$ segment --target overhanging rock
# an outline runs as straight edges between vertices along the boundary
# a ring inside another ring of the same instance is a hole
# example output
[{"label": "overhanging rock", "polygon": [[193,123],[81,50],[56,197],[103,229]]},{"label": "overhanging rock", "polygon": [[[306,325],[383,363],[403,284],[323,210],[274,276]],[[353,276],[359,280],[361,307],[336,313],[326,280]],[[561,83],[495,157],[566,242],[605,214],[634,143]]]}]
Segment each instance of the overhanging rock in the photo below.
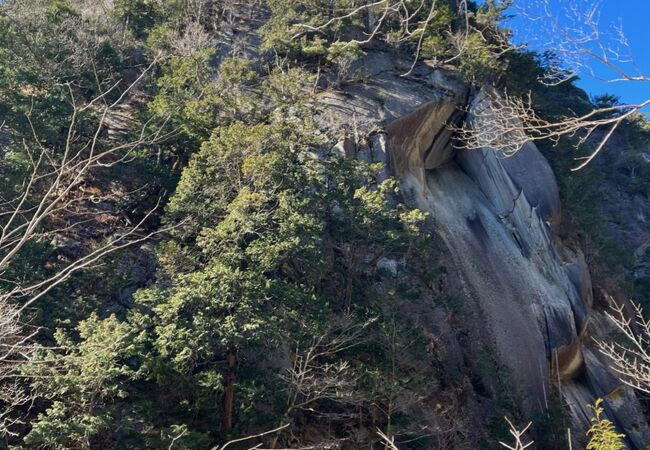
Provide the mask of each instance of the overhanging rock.
[{"label": "overhanging rock", "polygon": [[465,105],[467,98],[467,93],[458,93],[443,100],[434,101],[424,104],[412,112],[390,123],[386,130],[388,136],[387,147],[390,154],[392,168],[397,175],[401,175],[408,171],[413,172],[437,168],[453,159],[456,151],[451,143],[454,126],[460,125],[465,113],[462,109]]}]

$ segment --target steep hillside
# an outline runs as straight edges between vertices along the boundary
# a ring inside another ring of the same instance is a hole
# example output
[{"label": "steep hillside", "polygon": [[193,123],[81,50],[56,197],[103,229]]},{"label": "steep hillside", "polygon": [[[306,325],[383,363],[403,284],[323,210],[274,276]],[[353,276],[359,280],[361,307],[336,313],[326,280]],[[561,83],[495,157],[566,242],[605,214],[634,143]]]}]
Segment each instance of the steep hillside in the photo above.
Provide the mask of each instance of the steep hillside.
[{"label": "steep hillside", "polygon": [[509,33],[500,26],[505,7],[497,3],[381,1],[374,3],[352,0],[184,1],[9,1],[0,3],[0,101],[1,191],[0,283],[1,344],[8,349],[0,361],[0,430],[7,448],[98,449],[310,448],[317,449],[496,449],[511,438],[506,417],[519,427],[533,422],[528,434],[536,449],[586,448],[597,402],[630,450],[650,447],[646,399],[622,382],[593,341],[619,339],[607,312],[614,302],[648,301],[648,124],[640,115],[625,122],[601,156],[583,171],[572,173],[574,135],[551,145],[527,143],[513,155],[491,147],[470,149],[461,141],[464,131],[478,130],[500,92],[528,93],[539,114],[552,119],[567,111],[590,111],[597,105],[570,81],[560,86],[540,86],[537,78],[547,69],[540,56],[507,47]]}]

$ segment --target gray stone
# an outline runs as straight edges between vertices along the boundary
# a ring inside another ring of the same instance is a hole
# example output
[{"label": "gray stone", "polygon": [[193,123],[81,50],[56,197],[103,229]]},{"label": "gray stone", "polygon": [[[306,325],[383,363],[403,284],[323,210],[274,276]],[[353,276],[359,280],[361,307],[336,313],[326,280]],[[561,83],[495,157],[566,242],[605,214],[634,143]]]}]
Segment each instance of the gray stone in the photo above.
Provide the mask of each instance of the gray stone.
[{"label": "gray stone", "polygon": [[550,365],[561,379],[572,379],[580,373],[584,362],[577,325],[584,325],[587,310],[581,290],[589,285],[585,279],[577,279],[579,265],[567,270],[562,255],[571,253],[556,244],[550,224],[559,217],[559,200],[555,178],[547,163],[534,146],[527,146],[522,153],[507,160],[491,149],[454,151],[444,125],[462,103],[459,97],[428,103],[386,127],[392,167],[401,178],[410,202],[431,215],[436,232],[440,235],[463,278],[463,284],[483,315],[498,358],[512,373],[513,389],[525,393],[524,410],[531,412],[544,405],[550,385]]},{"label": "gray stone", "polygon": [[86,248],[83,243],[66,235],[58,234],[51,239],[50,245],[60,251],[62,255],[63,255],[69,258],[76,259],[82,256]]},{"label": "gray stone", "polygon": [[340,141],[334,146],[332,150],[334,154],[342,158],[355,158],[355,145],[353,141],[347,138],[345,138]]},{"label": "gray stone", "polygon": [[[464,114],[468,87],[447,72],[418,65],[410,77],[400,77],[386,53],[368,55],[363,64],[371,77],[363,84],[345,85],[341,91],[327,91],[318,96],[324,109],[317,119],[324,128],[333,132],[344,130],[349,136],[369,136],[368,154],[355,155],[376,162],[387,163],[381,179],[391,174],[401,178],[404,201],[430,214],[433,231],[444,247],[448,266],[453,267],[453,281],[468,304],[464,313],[473,318],[480,346],[487,346],[510,374],[513,392],[522,394],[524,413],[545,409],[552,381],[558,384],[571,412],[571,420],[576,429],[584,430],[589,424],[590,413],[584,406],[603,394],[611,399],[608,413],[630,433],[629,445],[635,449],[650,441],[646,435],[647,425],[640,410],[616,403],[612,393],[622,392],[615,377],[583,342],[587,342],[593,329],[592,307],[593,297],[589,269],[581,253],[567,248],[556,233],[562,217],[556,179],[547,161],[534,145],[529,143],[511,157],[504,157],[493,149],[459,150],[453,146],[453,127],[466,119],[471,126],[473,109],[485,98],[479,95]],[[395,260],[378,261],[377,267],[396,276],[400,267]],[[639,207],[645,219],[648,202],[629,198],[626,208]],[[605,334],[605,321],[597,318],[600,333]],[[636,238],[636,248],[650,240],[646,233],[643,240]],[[632,398],[624,403],[633,404],[635,400],[633,393],[624,393]]]},{"label": "gray stone", "polygon": [[523,191],[531,205],[537,207],[542,218],[551,223],[554,227],[559,226],[561,211],[559,191],[554,173],[547,161],[532,142],[527,142],[521,149],[512,156],[500,158],[500,162],[512,181],[516,188]]},{"label": "gray stone", "polygon": [[386,133],[378,133],[371,136],[370,141],[370,146],[372,157],[372,162],[379,162],[386,163],[388,158],[387,156],[386,139]]}]

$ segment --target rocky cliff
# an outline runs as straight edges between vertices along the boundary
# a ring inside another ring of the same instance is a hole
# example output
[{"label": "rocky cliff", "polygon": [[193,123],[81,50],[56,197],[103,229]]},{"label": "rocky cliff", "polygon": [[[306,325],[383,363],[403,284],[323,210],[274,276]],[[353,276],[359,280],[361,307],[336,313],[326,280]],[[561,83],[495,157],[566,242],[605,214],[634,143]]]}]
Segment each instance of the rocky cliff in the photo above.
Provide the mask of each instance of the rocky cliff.
[{"label": "rocky cliff", "polygon": [[601,396],[607,399],[607,413],[627,436],[630,448],[643,448],[650,443],[650,431],[635,395],[612,374],[602,357],[590,344],[594,336],[603,336],[610,326],[601,312],[594,311],[590,271],[580,250],[566,245],[557,234],[562,212],[555,176],[547,161],[531,142],[509,158],[492,149],[465,150],[453,144],[453,127],[464,120],[471,125],[474,119],[472,112],[489,100],[480,92],[473,92],[450,73],[422,66],[409,78],[399,77],[399,62],[375,51],[358,63],[364,82],[349,84],[337,92],[328,91],[320,96],[323,104],[322,124],[343,137],[335,149],[344,155],[385,163],[384,176],[393,175],[402,180],[403,194],[407,202],[430,214],[433,229],[444,244],[449,287],[470,306],[466,321],[471,337],[466,345],[471,353],[486,344],[509,372],[513,389],[518,392],[522,409],[528,416],[546,408],[552,391],[559,392],[569,408],[572,422],[580,437],[588,427],[590,414],[585,406]]}]

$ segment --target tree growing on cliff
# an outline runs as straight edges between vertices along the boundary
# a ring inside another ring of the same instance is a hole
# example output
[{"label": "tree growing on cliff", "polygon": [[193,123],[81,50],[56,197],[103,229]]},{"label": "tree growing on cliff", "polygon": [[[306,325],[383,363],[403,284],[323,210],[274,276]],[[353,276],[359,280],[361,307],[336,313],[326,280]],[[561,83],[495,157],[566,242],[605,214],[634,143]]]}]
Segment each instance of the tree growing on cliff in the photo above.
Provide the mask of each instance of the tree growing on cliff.
[{"label": "tree growing on cliff", "polygon": [[5,163],[17,165],[16,176],[3,198],[0,208],[1,225],[0,242],[0,269],[5,287],[0,295],[0,302],[20,302],[22,309],[27,308],[70,277],[74,273],[93,264],[109,253],[149,238],[151,234],[141,234],[142,225],[149,219],[154,210],[148,212],[134,224],[127,224],[108,242],[78,257],[74,257],[57,269],[33,279],[20,279],[20,274],[14,270],[14,265],[21,264],[21,255],[29,250],[30,246],[54,237],[72,233],[92,221],[91,212],[84,212],[84,205],[104,200],[85,190],[84,184],[95,172],[126,162],[139,149],[159,142],[166,137],[160,128],[150,128],[146,122],[132,140],[114,141],[107,134],[112,115],[146,74],[146,70],[114,99],[110,99],[118,84],[88,102],[79,103],[71,86],[66,86],[69,92],[71,111],[63,142],[53,143],[43,140],[34,126],[30,113],[26,117],[32,132],[32,139],[7,145]]},{"label": "tree growing on cliff", "polygon": [[128,395],[124,388],[128,381],[137,378],[137,373],[128,361],[142,352],[142,337],[131,325],[119,321],[113,316],[103,320],[94,315],[80,323],[75,331],[79,334],[80,342],[76,343],[73,338],[60,330],[55,334],[57,348],[37,347],[33,358],[35,363],[22,367],[22,374],[33,379],[33,385],[43,398],[50,400],[48,408],[31,422],[31,429],[25,438],[25,443],[39,447],[62,448],[90,448],[103,440],[101,433],[107,433],[107,424],[116,417],[113,399],[125,399]]},{"label": "tree growing on cliff", "polygon": [[472,82],[484,82],[495,79],[503,66],[503,56],[514,49],[508,42],[508,32],[497,25],[511,1],[500,2],[488,1],[479,7],[472,2],[440,0],[379,0],[375,1],[357,0],[338,0],[332,3],[307,0],[272,0],[270,4],[272,16],[264,28],[264,47],[292,57],[312,57],[316,55],[327,55],[330,47],[338,53],[345,49],[349,50],[370,45],[374,42],[381,41],[386,45],[403,50],[411,59],[402,76],[410,76],[419,62],[425,58],[434,66],[457,65],[464,76]]},{"label": "tree growing on cliff", "polygon": [[594,405],[589,405],[595,415],[591,419],[592,426],[587,433],[591,438],[587,446],[587,450],[625,450],[626,447],[622,440],[626,436],[617,432],[613,423],[607,419],[603,417],[604,408],[601,406],[603,399],[597,399]]},{"label": "tree growing on cliff", "polygon": [[[603,399],[598,398],[593,405],[587,405],[593,412],[593,416],[591,420],[592,425],[587,432],[589,439],[586,448],[588,450],[624,450],[626,447],[623,441],[624,435],[617,432],[614,424],[603,416],[604,410],[602,405]],[[535,441],[530,441],[524,436],[532,424],[531,422],[525,427],[519,430],[507,417],[505,420],[509,426],[510,433],[514,442],[510,443],[500,442],[501,446],[509,450],[525,450],[533,445]]]}]

